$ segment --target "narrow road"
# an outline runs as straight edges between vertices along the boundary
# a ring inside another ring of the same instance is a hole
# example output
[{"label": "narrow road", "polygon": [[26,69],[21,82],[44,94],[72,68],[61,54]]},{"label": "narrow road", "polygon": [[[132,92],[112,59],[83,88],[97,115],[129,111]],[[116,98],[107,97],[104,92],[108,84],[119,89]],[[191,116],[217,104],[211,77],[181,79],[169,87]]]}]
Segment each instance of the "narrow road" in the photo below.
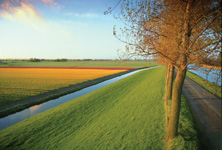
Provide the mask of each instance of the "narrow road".
[{"label": "narrow road", "polygon": [[183,88],[183,93],[187,100],[190,105],[191,109],[198,124],[201,132],[201,136],[203,139],[202,144],[203,142],[203,147],[201,147],[205,150],[222,150],[222,138],[221,133],[222,135],[221,128],[221,100],[213,95],[198,84],[192,80],[190,78],[186,77]]}]

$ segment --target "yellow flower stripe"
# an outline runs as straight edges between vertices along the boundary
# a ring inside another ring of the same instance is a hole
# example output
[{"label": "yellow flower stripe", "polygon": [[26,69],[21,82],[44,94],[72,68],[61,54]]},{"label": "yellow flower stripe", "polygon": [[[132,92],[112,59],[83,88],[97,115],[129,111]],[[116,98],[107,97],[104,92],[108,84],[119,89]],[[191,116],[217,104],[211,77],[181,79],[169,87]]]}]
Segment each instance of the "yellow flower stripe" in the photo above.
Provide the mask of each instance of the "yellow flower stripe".
[{"label": "yellow flower stripe", "polygon": [[21,68],[0,68],[0,105],[1,105],[22,99],[26,97],[27,97],[44,93],[51,90],[57,89],[71,85],[94,79],[105,76],[121,72],[126,70],[114,70],[92,69],[57,69],[49,68],[51,69],[35,68],[31,68],[27,69]]}]

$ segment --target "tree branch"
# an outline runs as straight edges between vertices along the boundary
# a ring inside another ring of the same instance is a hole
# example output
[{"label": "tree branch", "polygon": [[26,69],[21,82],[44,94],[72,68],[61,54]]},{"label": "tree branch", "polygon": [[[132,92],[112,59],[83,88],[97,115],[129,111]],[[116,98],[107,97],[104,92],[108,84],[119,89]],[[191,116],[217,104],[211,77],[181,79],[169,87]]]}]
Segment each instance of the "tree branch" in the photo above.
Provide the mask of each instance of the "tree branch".
[{"label": "tree branch", "polygon": [[205,25],[205,27],[200,33],[193,41],[190,45],[189,44],[188,50],[190,50],[194,44],[195,44],[197,40],[204,32],[205,31],[206,31],[209,26],[215,21],[218,16],[219,18],[219,12],[211,21],[211,23],[210,21],[206,27]]}]

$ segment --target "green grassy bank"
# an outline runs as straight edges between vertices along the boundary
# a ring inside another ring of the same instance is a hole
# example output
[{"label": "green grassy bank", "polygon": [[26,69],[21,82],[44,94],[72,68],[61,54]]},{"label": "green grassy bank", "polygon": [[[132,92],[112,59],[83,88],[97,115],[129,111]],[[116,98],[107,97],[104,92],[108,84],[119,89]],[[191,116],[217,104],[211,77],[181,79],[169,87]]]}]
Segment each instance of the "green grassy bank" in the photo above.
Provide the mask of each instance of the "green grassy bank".
[{"label": "green grassy bank", "polygon": [[0,149],[56,149],[106,149],[164,149],[165,124],[165,115],[164,102],[162,99],[164,91],[164,79],[165,71],[162,67],[141,72],[115,83],[91,93],[42,113],[15,125],[0,131]]},{"label": "green grassy bank", "polygon": [[[0,149],[39,149],[43,150],[48,149],[59,149],[63,150],[80,149],[80,150],[87,149],[93,150],[102,149],[120,149],[139,150],[144,149],[153,150],[166,148],[165,141],[165,132],[166,126],[165,113],[165,101],[163,100],[165,83],[165,68],[162,67],[143,71],[110,85],[71,101],[39,114],[10,127],[0,131]],[[197,147],[196,133],[194,126],[191,121],[192,116],[184,99],[183,98],[180,119],[179,134],[178,138],[167,145],[169,149],[193,149]]]},{"label": "green grassy bank", "polygon": [[187,74],[186,75],[191,79],[196,82],[201,86],[216,96],[220,98],[222,97],[221,92],[221,86],[219,86],[206,80],[195,74],[191,72],[187,71]]}]

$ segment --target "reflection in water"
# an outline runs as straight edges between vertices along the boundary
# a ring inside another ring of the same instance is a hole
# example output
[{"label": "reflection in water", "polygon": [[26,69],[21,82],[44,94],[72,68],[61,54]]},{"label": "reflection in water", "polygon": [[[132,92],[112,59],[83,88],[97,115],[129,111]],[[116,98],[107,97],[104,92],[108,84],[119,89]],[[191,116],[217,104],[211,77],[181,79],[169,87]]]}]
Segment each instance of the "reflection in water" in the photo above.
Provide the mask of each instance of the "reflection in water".
[{"label": "reflection in water", "polygon": [[[21,121],[37,114],[45,111],[52,108],[71,100],[89,93],[98,89],[105,86],[115,82],[119,80],[134,74],[145,69],[140,69],[142,70],[137,70],[108,80],[97,84],[83,89],[75,92],[58,98],[41,104],[40,105],[36,105],[19,112],[5,117],[0,119],[0,130],[15,124]],[[153,68],[157,68],[155,67],[151,67],[147,69]]]},{"label": "reflection in water", "polygon": [[38,105],[36,105],[29,108],[27,108],[31,111],[29,112],[33,112],[37,110],[41,107],[42,104]]},{"label": "reflection in water", "polygon": [[221,70],[217,70],[211,69],[211,70],[207,68],[195,66],[195,65],[192,64],[188,66],[189,71],[196,74],[204,79],[205,79],[220,86],[221,86]]}]

